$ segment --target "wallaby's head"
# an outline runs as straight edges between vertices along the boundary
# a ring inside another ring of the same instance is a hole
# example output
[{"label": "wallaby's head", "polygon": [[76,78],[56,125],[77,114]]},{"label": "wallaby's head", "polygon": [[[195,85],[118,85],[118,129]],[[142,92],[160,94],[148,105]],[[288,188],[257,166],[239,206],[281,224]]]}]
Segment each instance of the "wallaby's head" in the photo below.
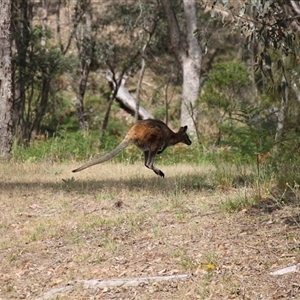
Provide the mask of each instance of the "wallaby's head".
[{"label": "wallaby's head", "polygon": [[188,126],[184,126],[179,129],[179,133],[183,134],[182,135],[182,137],[181,142],[187,145],[191,145],[192,143],[189,137],[186,132],[188,128]]}]

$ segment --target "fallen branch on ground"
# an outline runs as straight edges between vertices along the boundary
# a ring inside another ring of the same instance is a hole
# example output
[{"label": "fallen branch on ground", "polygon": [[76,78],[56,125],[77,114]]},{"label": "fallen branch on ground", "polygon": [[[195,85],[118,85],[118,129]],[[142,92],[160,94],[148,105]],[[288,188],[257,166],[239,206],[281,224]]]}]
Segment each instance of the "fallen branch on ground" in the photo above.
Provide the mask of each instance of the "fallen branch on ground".
[{"label": "fallen branch on ground", "polygon": [[152,282],[157,282],[175,280],[184,280],[188,279],[193,275],[189,274],[183,274],[179,275],[159,276],[140,277],[132,278],[120,278],[105,280],[98,279],[84,280],[80,280],[68,283],[67,285],[63,287],[55,288],[47,292],[36,300],[44,300],[53,298],[58,296],[62,294],[69,294],[79,286],[77,285],[82,285],[83,289],[102,289],[111,287],[132,286],[136,286],[148,284]]},{"label": "fallen branch on ground", "polygon": [[300,264],[298,264],[284,268],[278,270],[270,273],[270,275],[276,276],[277,275],[282,275],[290,273],[296,272],[300,270]]}]

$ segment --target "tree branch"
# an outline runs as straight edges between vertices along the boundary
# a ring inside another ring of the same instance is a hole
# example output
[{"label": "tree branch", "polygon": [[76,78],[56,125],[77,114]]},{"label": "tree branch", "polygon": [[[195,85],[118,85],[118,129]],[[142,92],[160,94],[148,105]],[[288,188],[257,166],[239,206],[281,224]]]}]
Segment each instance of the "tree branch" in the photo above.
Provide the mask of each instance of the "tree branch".
[{"label": "tree branch", "polygon": [[182,45],[180,30],[177,19],[170,0],[161,0],[161,2],[163,6],[167,20],[170,37],[171,47],[175,54],[177,58],[181,63],[182,60],[182,54],[184,53],[183,44]]}]

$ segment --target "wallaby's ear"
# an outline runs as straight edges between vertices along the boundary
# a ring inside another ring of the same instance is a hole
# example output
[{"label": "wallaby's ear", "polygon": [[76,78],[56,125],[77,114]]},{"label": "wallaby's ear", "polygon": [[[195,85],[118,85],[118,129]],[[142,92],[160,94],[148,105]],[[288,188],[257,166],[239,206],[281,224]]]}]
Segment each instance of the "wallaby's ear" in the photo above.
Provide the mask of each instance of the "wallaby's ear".
[{"label": "wallaby's ear", "polygon": [[189,126],[184,126],[180,128],[180,130],[183,134],[184,133],[187,131],[188,127]]}]

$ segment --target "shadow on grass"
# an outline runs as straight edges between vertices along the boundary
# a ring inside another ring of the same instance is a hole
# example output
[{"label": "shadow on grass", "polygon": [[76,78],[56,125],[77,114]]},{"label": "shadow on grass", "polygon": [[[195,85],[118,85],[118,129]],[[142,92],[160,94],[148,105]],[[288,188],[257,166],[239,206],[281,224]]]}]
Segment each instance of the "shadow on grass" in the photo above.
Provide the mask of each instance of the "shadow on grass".
[{"label": "shadow on grass", "polygon": [[165,193],[178,191],[183,192],[202,191],[207,190],[211,191],[216,189],[216,187],[208,175],[198,174],[187,174],[180,176],[170,176],[166,178],[154,177],[153,178],[140,176],[118,179],[111,179],[113,178],[95,180],[89,179],[83,180],[72,177],[65,179],[63,179],[59,182],[49,182],[45,181],[27,182],[16,181],[12,182],[0,182],[0,191],[11,191],[15,189],[30,191],[43,190],[75,192],[80,194],[93,193],[110,190],[114,191],[123,190],[128,190],[129,192],[142,191]]},{"label": "shadow on grass", "polygon": [[247,210],[247,214],[254,216],[257,216],[263,214],[271,214],[282,209],[287,206],[291,207],[293,209],[293,213],[291,215],[283,217],[278,218],[282,219],[285,224],[289,226],[295,226],[299,227],[300,223],[300,215],[299,210],[300,204],[299,199],[296,198],[295,195],[288,195],[290,196],[285,199],[285,201],[280,201],[275,198],[266,198],[253,205]]}]

